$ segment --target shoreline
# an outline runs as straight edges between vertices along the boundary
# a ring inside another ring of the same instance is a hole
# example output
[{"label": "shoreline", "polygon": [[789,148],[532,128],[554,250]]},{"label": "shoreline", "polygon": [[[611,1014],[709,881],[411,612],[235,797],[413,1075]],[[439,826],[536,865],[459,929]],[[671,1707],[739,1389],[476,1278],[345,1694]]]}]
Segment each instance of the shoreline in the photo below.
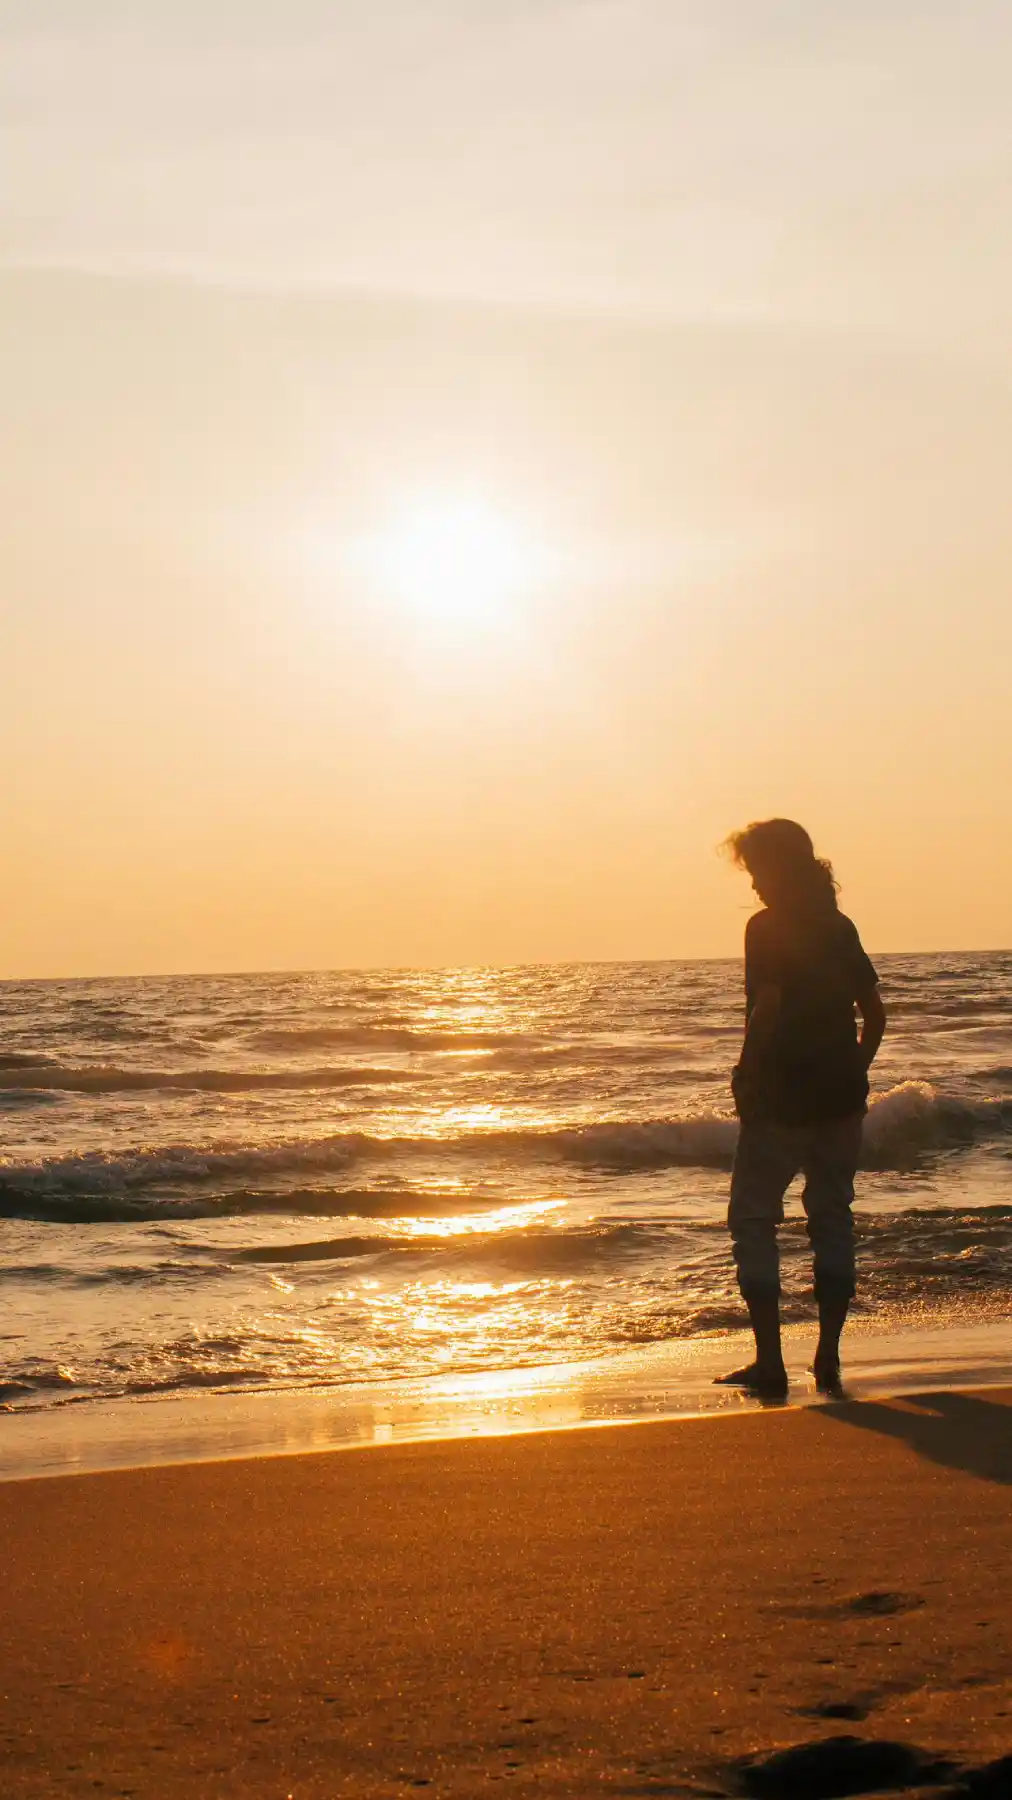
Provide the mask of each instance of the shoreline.
[{"label": "shoreline", "polygon": [[[773,1407],[713,1384],[714,1375],[749,1357],[749,1334],[668,1341],[588,1360],[321,1388],[149,1396],[11,1410],[0,1418],[0,1483],[68,1475],[485,1438],[572,1431],[718,1415],[733,1417],[764,1410],[789,1412],[835,1404],[816,1394],[808,1367],[813,1331],[808,1324],[787,1326],[783,1337],[792,1386],[787,1406]],[[1012,1385],[1012,1320],[940,1318],[890,1329],[858,1316],[848,1328],[845,1362],[845,1400],[885,1399],[936,1390],[959,1391]]]}]

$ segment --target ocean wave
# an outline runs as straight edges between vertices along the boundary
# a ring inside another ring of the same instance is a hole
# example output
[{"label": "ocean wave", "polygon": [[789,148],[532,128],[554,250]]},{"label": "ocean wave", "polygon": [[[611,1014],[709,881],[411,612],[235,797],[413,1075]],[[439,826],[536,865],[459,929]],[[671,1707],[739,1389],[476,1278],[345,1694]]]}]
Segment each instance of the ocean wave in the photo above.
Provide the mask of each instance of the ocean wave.
[{"label": "ocean wave", "polygon": [[[433,1262],[441,1269],[463,1266],[486,1273],[522,1273],[539,1276],[570,1274],[604,1263],[615,1266],[629,1258],[656,1259],[672,1284],[688,1269],[698,1274],[703,1265],[728,1266],[724,1217],[690,1220],[653,1217],[616,1223],[529,1225],[510,1230],[470,1231],[463,1234],[358,1234],[319,1240],[261,1244],[225,1252],[228,1261],[269,1265],[354,1260],[364,1257]],[[938,1283],[954,1275],[964,1284],[981,1272],[1007,1279],[1012,1273],[1012,1206],[996,1204],[979,1208],[951,1207],[916,1208],[885,1214],[859,1213],[858,1231],[865,1277],[875,1285],[886,1279],[906,1282],[922,1270]],[[798,1208],[785,1223],[783,1248],[788,1260],[808,1258],[807,1228]]]},{"label": "ocean wave", "polygon": [[[674,1122],[605,1124],[542,1129],[472,1130],[446,1135],[378,1137],[355,1132],[263,1145],[222,1146],[182,1143],[124,1154],[101,1151],[0,1165],[0,1216],[39,1216],[17,1210],[25,1202],[59,1203],[64,1198],[138,1197],[153,1189],[206,1188],[231,1180],[268,1179],[280,1181],[291,1176],[345,1172],[357,1165],[419,1158],[452,1160],[494,1157],[522,1165],[541,1160],[594,1164],[606,1169],[652,1168],[672,1165],[721,1166],[730,1162],[737,1131],[733,1119],[705,1115]],[[160,1217],[170,1196],[162,1194],[149,1216]]]},{"label": "ocean wave", "polygon": [[443,1234],[408,1236],[357,1235],[317,1241],[258,1245],[226,1253],[231,1262],[282,1264],[352,1260],[364,1257],[406,1257],[414,1260],[435,1258],[440,1265],[478,1265],[485,1271],[535,1272],[539,1275],[570,1272],[577,1268],[615,1259],[623,1253],[644,1254],[670,1240],[671,1228],[666,1225],[625,1223],[618,1225],[593,1225],[570,1228],[547,1227],[483,1233],[471,1231],[457,1238]]},{"label": "ocean wave", "polygon": [[418,1188],[380,1189],[290,1188],[229,1190],[224,1192],[152,1197],[148,1192],[40,1192],[5,1195],[0,1183],[0,1216],[46,1223],[77,1224],[171,1222],[263,1215],[268,1216],[338,1218],[409,1218],[442,1217],[461,1211],[472,1213],[502,1205],[501,1198],[456,1189],[449,1191]]},{"label": "ocean wave", "polygon": [[34,1088],[8,1088],[0,1087],[0,1111],[13,1111],[56,1104],[60,1103],[60,1093]]},{"label": "ocean wave", "polygon": [[[31,1263],[12,1262],[0,1267],[0,1286],[24,1287],[61,1285],[84,1289],[92,1288],[105,1290],[111,1287],[162,1287],[171,1282],[192,1286],[196,1271],[194,1261],[163,1259],[149,1262],[89,1264]],[[205,1257],[199,1269],[200,1278],[209,1275],[217,1279],[225,1272],[221,1265]]]},{"label": "ocean wave", "polygon": [[942,995],[929,988],[925,991],[907,995],[901,993],[889,997],[890,1011],[897,1019],[923,1015],[929,1019],[944,1018],[970,1018],[995,1016],[996,1020],[1012,1024],[1006,993],[997,989],[974,995]]},{"label": "ocean wave", "polygon": [[171,1071],[126,1069],[107,1065],[71,1067],[42,1063],[32,1066],[19,1065],[17,1088],[5,1089],[0,1085],[0,1099],[8,1103],[12,1094],[24,1095],[26,1091],[110,1094],[167,1090],[183,1092],[239,1092],[269,1090],[302,1090],[383,1085],[411,1081],[418,1078],[407,1070],[363,1067],[326,1067],[296,1070],[196,1069]]},{"label": "ocean wave", "polygon": [[474,1049],[487,1050],[540,1045],[543,1039],[527,1033],[495,1032],[458,1032],[440,1029],[430,1030],[373,1025],[277,1028],[258,1032],[249,1041],[260,1050],[285,1054],[328,1048],[351,1049],[390,1049],[406,1051],[426,1050],[447,1051]]},{"label": "ocean wave", "polygon": [[864,1167],[877,1170],[908,1167],[912,1161],[934,1152],[967,1148],[978,1142],[1002,1136],[1012,1128],[1012,1102],[997,1097],[971,1102],[943,1092],[924,1081],[906,1081],[872,1098],[865,1126],[862,1162]]},{"label": "ocean wave", "polygon": [[[611,1173],[672,1167],[729,1168],[737,1139],[737,1122],[726,1115],[702,1112],[671,1120],[602,1122],[585,1125],[476,1130],[440,1135],[378,1137],[359,1132],[256,1146],[178,1144],[121,1155],[103,1152],[0,1165],[0,1216],[53,1217],[64,1200],[131,1197],[130,1217],[142,1216],[137,1199],[148,1192],[151,1218],[161,1217],[187,1196],[151,1196],[151,1189],[205,1189],[232,1181],[283,1180],[294,1175],[345,1172],[358,1165],[420,1158],[447,1160],[495,1158],[520,1167],[538,1162],[580,1165]],[[986,1100],[973,1104],[942,1093],[924,1082],[906,1082],[873,1099],[866,1124],[864,1165],[875,1170],[907,1168],[928,1154],[963,1148],[1008,1133],[1012,1125],[1012,1101]],[[213,1211],[224,1210],[221,1194],[213,1201]],[[294,1194],[279,1197],[291,1207]]]},{"label": "ocean wave", "polygon": [[874,1244],[876,1263],[884,1266],[890,1262],[926,1250],[934,1257],[965,1256],[967,1251],[985,1242],[1012,1249],[1012,1204],[993,1203],[976,1207],[930,1206],[913,1208],[893,1213],[860,1215],[860,1235],[863,1242]]}]

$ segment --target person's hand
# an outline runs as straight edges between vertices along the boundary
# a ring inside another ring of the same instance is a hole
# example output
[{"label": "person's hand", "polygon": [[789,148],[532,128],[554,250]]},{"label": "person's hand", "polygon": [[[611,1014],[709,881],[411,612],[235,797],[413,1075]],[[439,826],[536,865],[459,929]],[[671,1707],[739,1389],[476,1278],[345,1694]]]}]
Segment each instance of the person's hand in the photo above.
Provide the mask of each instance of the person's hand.
[{"label": "person's hand", "polygon": [[732,1072],[731,1081],[731,1088],[737,1114],[740,1120],[744,1121],[757,1117],[760,1111],[759,1096],[754,1081],[750,1079],[748,1074],[739,1063]]}]

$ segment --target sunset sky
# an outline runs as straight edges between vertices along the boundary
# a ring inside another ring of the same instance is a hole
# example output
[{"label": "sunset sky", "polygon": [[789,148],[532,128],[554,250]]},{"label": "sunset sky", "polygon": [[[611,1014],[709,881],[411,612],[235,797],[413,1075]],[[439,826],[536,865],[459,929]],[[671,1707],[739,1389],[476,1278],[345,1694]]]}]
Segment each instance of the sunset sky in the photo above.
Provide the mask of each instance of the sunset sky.
[{"label": "sunset sky", "polygon": [[728,830],[772,811],[799,816],[838,866],[848,907],[872,950],[1007,946],[1012,940],[1012,531],[1012,15],[1004,0],[240,0],[0,0],[1,718],[5,892],[0,974],[14,976],[736,954],[750,893],[714,851]]}]

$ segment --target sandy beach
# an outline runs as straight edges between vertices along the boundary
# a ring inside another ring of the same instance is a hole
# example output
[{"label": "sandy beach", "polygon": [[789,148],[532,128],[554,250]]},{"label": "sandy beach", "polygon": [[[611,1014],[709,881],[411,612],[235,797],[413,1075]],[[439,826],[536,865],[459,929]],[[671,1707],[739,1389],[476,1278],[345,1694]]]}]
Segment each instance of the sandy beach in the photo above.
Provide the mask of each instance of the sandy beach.
[{"label": "sandy beach", "polygon": [[1006,1591],[1012,1548],[1012,1389],[987,1389],[621,1427],[130,1470],[0,1484],[3,1794],[257,1797],[396,1796],[418,1788],[469,1798],[498,1783],[544,1796],[736,1791],[735,1759],[840,1734],[905,1744],[974,1767],[1012,1750],[1012,1622]]}]

